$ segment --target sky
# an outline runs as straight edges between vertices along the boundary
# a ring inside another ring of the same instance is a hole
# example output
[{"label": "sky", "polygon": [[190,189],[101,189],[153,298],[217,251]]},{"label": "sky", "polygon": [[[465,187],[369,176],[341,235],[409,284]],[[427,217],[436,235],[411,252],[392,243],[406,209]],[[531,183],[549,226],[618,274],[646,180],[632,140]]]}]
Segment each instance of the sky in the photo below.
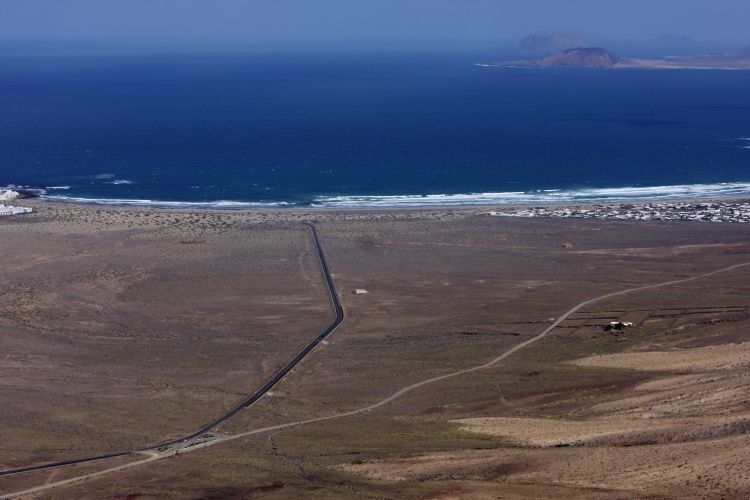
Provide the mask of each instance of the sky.
[{"label": "sky", "polygon": [[750,0],[0,0],[0,41],[45,42],[135,41],[154,44],[170,42],[213,43],[273,42],[292,43],[333,43],[382,42],[401,43],[518,41],[527,34],[548,30],[582,30],[617,39],[647,39],[663,33],[688,36],[697,40],[743,41],[750,45]]}]

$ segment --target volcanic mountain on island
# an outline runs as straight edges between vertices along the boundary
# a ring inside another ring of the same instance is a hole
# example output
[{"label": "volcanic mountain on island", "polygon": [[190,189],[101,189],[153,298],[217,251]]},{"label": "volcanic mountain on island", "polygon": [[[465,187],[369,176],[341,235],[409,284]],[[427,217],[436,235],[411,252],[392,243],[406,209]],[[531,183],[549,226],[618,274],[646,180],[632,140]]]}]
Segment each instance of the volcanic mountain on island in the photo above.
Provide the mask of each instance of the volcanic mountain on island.
[{"label": "volcanic mountain on island", "polygon": [[617,59],[605,49],[601,48],[591,48],[579,47],[564,50],[551,56],[539,60],[538,65],[542,67],[610,67],[614,65]]}]

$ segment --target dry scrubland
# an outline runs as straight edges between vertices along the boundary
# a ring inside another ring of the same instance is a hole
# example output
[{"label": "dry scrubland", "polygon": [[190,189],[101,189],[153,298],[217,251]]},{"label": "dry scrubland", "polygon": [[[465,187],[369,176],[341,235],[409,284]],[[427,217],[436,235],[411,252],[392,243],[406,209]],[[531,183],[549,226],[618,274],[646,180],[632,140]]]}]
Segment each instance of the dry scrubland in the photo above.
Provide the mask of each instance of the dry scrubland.
[{"label": "dry scrubland", "polygon": [[[534,336],[577,303],[610,292],[702,274],[750,260],[750,225],[488,217],[480,209],[389,212],[196,212],[31,203],[36,213],[0,219],[0,395],[0,461],[3,469],[145,446],[189,433],[243,399],[330,322],[333,314],[308,230],[295,222],[314,219],[347,314],[345,322],[262,401],[221,425],[217,432],[224,435],[356,409],[373,403],[414,382],[486,363],[507,349]],[[750,497],[750,314],[750,266],[696,280],[607,299],[585,306],[541,340],[495,366],[425,386],[369,413],[241,438],[44,493],[49,498],[281,498],[297,497],[432,498],[737,498]],[[0,478],[0,494],[15,491],[137,459],[132,457],[102,464]],[[612,321],[633,321],[637,326],[607,335],[599,327]],[[368,295],[351,295],[353,288],[367,288]]]}]

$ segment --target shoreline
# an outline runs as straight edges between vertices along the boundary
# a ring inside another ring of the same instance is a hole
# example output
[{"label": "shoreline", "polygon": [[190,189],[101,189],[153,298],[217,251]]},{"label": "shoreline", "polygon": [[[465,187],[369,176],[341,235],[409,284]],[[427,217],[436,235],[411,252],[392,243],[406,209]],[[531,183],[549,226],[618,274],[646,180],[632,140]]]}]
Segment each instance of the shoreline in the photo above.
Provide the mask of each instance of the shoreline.
[{"label": "shoreline", "polygon": [[[482,207],[563,206],[628,203],[663,202],[679,202],[687,200],[729,200],[750,198],[750,182],[733,181],[697,184],[683,184],[648,186],[580,187],[552,189],[536,189],[524,191],[486,191],[482,192],[419,194],[373,194],[363,195],[351,194],[316,196],[301,200],[255,201],[213,200],[209,201],[167,200],[131,198],[88,198],[48,192],[44,189],[11,186],[7,188],[23,192],[24,200],[38,199],[53,203],[136,208],[181,210],[264,211],[308,211],[365,210],[405,210],[458,209]],[[740,137],[741,147],[750,149],[750,137]]]},{"label": "shoreline", "polygon": [[703,70],[726,71],[746,71],[750,70],[750,61],[745,60],[737,61],[733,65],[724,63],[716,65],[677,61],[666,61],[631,58],[620,58],[620,60],[610,66],[578,66],[572,65],[550,66],[543,66],[536,60],[503,61],[486,63],[480,64],[485,67],[546,69],[555,68],[588,69],[623,70],[633,69],[638,70]]},{"label": "shoreline", "polygon": [[583,218],[612,220],[712,222],[738,223],[750,222],[750,198],[697,199],[637,201],[602,203],[549,204],[525,205],[481,205],[402,207],[319,208],[307,209],[290,208],[278,209],[206,209],[103,205],[48,201],[38,198],[24,199],[24,204],[32,208],[33,212],[2,218],[8,222],[33,222],[35,227],[63,230],[77,226],[83,230],[152,228],[178,234],[200,234],[220,232],[236,225],[257,224],[280,224],[310,221],[319,222],[342,220],[454,220],[472,217],[564,218]]},{"label": "shoreline", "polygon": [[56,200],[42,197],[29,197],[24,199],[24,204],[57,207],[85,207],[99,210],[162,211],[166,212],[205,213],[221,212],[226,213],[303,213],[375,213],[449,211],[484,211],[488,210],[507,211],[540,208],[554,209],[596,207],[618,205],[698,203],[750,203],[750,193],[746,196],[708,197],[682,197],[666,199],[660,198],[643,198],[600,200],[584,200],[567,203],[551,203],[547,202],[529,203],[489,203],[467,204],[447,204],[375,206],[335,207],[302,206],[243,208],[232,208],[208,206],[193,207],[177,206],[173,207],[156,204],[152,205],[137,205]]}]

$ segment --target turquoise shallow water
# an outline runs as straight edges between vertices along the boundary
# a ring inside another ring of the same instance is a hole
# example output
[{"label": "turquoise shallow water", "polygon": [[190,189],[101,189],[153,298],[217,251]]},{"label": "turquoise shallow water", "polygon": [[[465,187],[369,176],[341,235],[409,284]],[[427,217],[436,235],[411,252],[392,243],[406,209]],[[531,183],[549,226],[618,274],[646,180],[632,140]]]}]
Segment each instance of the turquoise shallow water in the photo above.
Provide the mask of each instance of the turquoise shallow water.
[{"label": "turquoise shallow water", "polygon": [[667,71],[499,68],[480,65],[495,54],[469,51],[266,51],[215,54],[181,53],[75,57],[3,57],[0,66],[0,183],[47,188],[47,196],[60,199],[173,206],[242,207],[316,206],[327,207],[495,203],[563,203],[586,200],[750,195],[750,71]]}]

